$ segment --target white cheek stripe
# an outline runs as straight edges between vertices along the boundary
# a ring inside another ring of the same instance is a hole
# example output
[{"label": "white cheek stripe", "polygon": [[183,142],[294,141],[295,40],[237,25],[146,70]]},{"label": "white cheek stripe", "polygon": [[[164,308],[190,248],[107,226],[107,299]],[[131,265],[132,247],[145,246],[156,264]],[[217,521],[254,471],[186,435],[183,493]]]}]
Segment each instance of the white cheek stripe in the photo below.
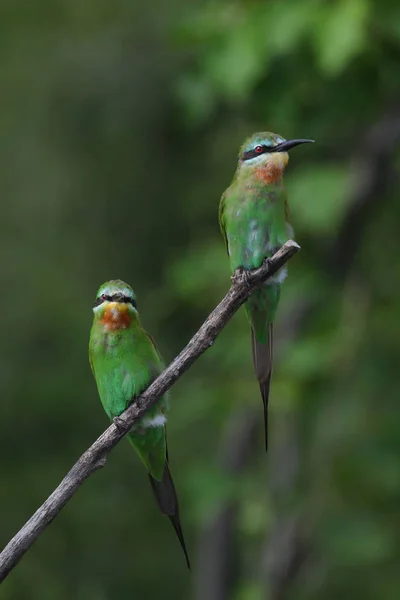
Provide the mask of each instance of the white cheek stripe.
[{"label": "white cheek stripe", "polygon": [[266,163],[267,161],[266,157],[269,155],[264,153],[258,156],[256,156],[250,159],[245,160],[242,164],[245,165],[251,165],[253,166],[259,164]]},{"label": "white cheek stripe", "polygon": [[[106,305],[110,303],[110,302],[105,300],[102,304],[93,307],[93,311],[95,314],[99,312],[101,310],[99,309],[104,309]],[[128,309],[130,313],[138,313],[137,309],[135,309],[129,302],[128,305]],[[114,308],[112,309],[113,313],[112,313],[114,317],[117,317],[117,309]]]}]

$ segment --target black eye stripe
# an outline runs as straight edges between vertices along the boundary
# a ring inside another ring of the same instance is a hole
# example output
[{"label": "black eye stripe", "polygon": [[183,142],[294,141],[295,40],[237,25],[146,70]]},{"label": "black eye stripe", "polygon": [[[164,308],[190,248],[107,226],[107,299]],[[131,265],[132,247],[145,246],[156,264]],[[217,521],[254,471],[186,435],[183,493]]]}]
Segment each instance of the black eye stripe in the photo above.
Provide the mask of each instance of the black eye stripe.
[{"label": "black eye stripe", "polygon": [[255,149],[242,153],[241,157],[242,161],[249,160],[258,156],[261,156],[262,154],[272,152],[277,149],[278,146],[268,146],[259,144],[257,145],[262,147],[262,152],[256,152]]},{"label": "black eye stripe", "polygon": [[135,300],[133,298],[119,294],[107,295],[103,294],[97,298],[94,304],[94,307],[101,305],[104,301],[124,303],[131,304],[135,309],[137,308],[137,304]]}]

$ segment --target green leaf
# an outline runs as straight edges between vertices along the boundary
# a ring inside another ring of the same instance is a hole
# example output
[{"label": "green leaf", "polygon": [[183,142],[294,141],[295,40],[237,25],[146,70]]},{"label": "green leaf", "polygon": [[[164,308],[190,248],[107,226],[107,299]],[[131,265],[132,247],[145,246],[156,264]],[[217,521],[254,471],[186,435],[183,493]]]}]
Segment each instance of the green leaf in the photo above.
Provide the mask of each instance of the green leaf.
[{"label": "green leaf", "polygon": [[344,517],[332,518],[326,528],[325,532],[328,536],[326,542],[329,552],[336,563],[348,566],[364,566],[371,565],[385,560],[392,554],[394,543],[393,533],[372,517],[352,514]]},{"label": "green leaf", "polygon": [[314,166],[310,169],[303,168],[288,178],[288,196],[292,214],[292,222],[295,228],[299,226],[306,231],[321,235],[334,234],[346,210],[348,197],[348,174],[346,169],[340,166],[326,164],[322,166]]},{"label": "green leaf", "polygon": [[332,3],[327,3],[321,7],[317,21],[314,37],[318,61],[321,67],[327,74],[334,75],[343,70],[353,58],[363,50],[367,41],[367,22],[370,8],[367,0],[342,0]]}]

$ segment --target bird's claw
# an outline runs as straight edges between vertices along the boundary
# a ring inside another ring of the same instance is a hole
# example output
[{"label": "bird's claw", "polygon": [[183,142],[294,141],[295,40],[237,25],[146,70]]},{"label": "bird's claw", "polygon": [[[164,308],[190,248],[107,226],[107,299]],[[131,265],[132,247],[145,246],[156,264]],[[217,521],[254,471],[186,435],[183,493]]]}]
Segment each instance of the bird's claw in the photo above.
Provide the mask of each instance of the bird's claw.
[{"label": "bird's claw", "polygon": [[[270,266],[271,262],[271,257],[266,257],[268,258],[265,258],[263,262],[263,266]],[[273,252],[273,255],[280,249],[278,248],[277,247],[276,251]]]},{"label": "bird's claw", "polygon": [[242,284],[246,286],[247,288],[251,287],[251,279],[250,274],[248,270],[242,267],[239,267],[231,278],[232,283]]},{"label": "bird's claw", "polygon": [[125,420],[117,416],[113,418],[113,422],[119,431],[123,431],[123,432],[127,431],[128,427]]}]

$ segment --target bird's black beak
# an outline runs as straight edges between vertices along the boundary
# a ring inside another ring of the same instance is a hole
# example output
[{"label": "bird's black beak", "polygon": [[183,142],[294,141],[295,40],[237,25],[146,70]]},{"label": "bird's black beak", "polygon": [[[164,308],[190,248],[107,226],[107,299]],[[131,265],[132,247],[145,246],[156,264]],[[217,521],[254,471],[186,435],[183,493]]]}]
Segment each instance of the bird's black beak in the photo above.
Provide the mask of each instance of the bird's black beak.
[{"label": "bird's black beak", "polygon": [[274,153],[275,152],[285,152],[294,147],[301,144],[308,143],[314,143],[314,140],[306,139],[295,139],[293,140],[289,140],[281,143],[273,148]]}]

